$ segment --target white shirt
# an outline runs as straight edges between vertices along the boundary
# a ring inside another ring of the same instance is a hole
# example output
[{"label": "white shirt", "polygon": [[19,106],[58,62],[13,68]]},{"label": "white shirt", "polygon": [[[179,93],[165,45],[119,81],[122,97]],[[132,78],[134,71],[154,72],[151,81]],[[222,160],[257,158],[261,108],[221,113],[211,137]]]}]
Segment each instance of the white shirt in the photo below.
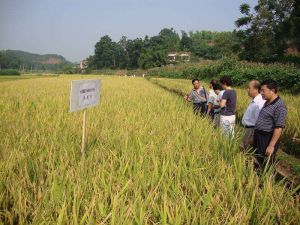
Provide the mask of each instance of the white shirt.
[{"label": "white shirt", "polygon": [[[220,102],[222,98],[223,94],[225,90],[221,90],[217,96],[217,98],[215,98],[214,104],[215,106],[219,106],[220,104]],[[218,109],[214,109],[214,111],[215,113],[220,112],[221,109],[219,107]]]},{"label": "white shirt", "polygon": [[217,96],[214,91],[214,90],[211,89],[209,92],[208,99],[208,103],[214,104],[215,100],[216,100]]},{"label": "white shirt", "polygon": [[225,90],[221,90],[218,95],[216,100],[219,104],[222,99],[223,93],[224,95]]},{"label": "white shirt", "polygon": [[264,105],[266,101],[262,98],[261,94],[258,94],[249,104],[247,109],[243,116],[242,123],[245,126],[255,126],[255,124],[258,118],[260,112]]}]

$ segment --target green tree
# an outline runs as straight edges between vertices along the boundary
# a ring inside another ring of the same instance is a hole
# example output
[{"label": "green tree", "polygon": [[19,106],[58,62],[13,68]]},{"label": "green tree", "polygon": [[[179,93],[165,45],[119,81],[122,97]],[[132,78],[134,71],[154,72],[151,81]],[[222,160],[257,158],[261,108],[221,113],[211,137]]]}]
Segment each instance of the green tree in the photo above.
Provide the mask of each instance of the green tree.
[{"label": "green tree", "polygon": [[144,69],[152,68],[155,67],[159,67],[163,65],[166,65],[166,51],[162,49],[159,49],[154,47],[150,47],[143,50],[141,55],[138,61],[139,66]]},{"label": "green tree", "polygon": [[192,41],[192,48],[191,50],[194,55],[207,59],[217,59],[221,57],[220,52],[220,50],[216,47],[216,43],[215,41],[216,37],[216,33],[215,32],[207,31],[202,31],[200,32],[194,32],[196,33],[191,32],[190,34]]},{"label": "green tree", "polygon": [[96,43],[95,48],[95,54],[93,59],[92,64],[96,69],[109,68],[114,68],[112,69],[119,68],[125,68],[127,64],[126,63],[126,55],[125,51],[119,43],[113,42],[111,38],[107,35],[104,35],[100,40],[100,41]]},{"label": "green tree", "polygon": [[21,64],[21,62],[18,58],[8,54],[4,51],[0,51],[0,69],[19,69],[19,68]]},{"label": "green tree", "polygon": [[141,52],[138,62],[139,67],[146,69],[154,67],[159,67],[165,65],[166,65],[167,53],[171,51],[177,51],[177,47],[179,47],[179,38],[175,31],[172,29],[168,29],[166,28],[161,31],[159,35],[148,38],[148,36],[145,37],[144,41],[144,45]]},{"label": "green tree", "polygon": [[90,69],[96,69],[95,56],[96,55],[90,55],[87,59],[86,57],[87,63],[87,67]]},{"label": "green tree", "polygon": [[167,51],[178,51],[180,46],[180,38],[176,31],[172,28],[163,28],[159,33],[159,38],[161,38],[161,40],[162,48],[163,48]]},{"label": "green tree", "polygon": [[96,69],[109,68],[113,66],[114,65],[113,58],[113,53],[114,55],[113,48],[113,43],[111,38],[107,35],[106,35],[102,37],[99,42],[96,43],[95,47],[95,51],[94,62]]},{"label": "green tree", "polygon": [[229,56],[233,55],[237,52],[236,47],[239,43],[239,42],[235,33],[231,32],[219,32],[221,33],[217,33],[214,41],[215,43],[215,48],[218,49],[218,56],[222,57],[225,56]]},{"label": "green tree", "polygon": [[300,0],[295,0],[293,5],[293,9],[289,19],[282,25],[282,33],[286,34],[287,38],[287,45],[292,47],[296,47],[299,51],[300,47]]},{"label": "green tree", "polygon": [[125,49],[118,43],[113,42],[113,46],[112,44],[113,50],[113,56],[112,54],[113,60],[113,67],[111,68],[119,68],[123,69],[127,67],[127,58]]},{"label": "green tree", "polygon": [[254,8],[252,13],[249,4],[242,4],[240,7],[240,11],[244,16],[238,19],[237,19],[235,23],[239,30],[236,32],[241,42],[242,50],[240,56],[242,59],[258,61],[271,61],[282,55],[287,46],[288,40],[288,34],[285,30],[286,24],[289,19],[294,8],[295,0],[259,0],[257,5]]},{"label": "green tree", "polygon": [[187,33],[185,31],[181,31],[182,35],[181,34],[180,45],[180,50],[183,51],[190,51],[192,48],[192,43],[193,45],[191,37],[189,37]]},{"label": "green tree", "polygon": [[127,43],[126,50],[128,57],[128,63],[127,67],[130,69],[138,68],[139,66],[138,62],[144,46],[144,43],[142,39],[138,38],[134,40],[129,40]]}]

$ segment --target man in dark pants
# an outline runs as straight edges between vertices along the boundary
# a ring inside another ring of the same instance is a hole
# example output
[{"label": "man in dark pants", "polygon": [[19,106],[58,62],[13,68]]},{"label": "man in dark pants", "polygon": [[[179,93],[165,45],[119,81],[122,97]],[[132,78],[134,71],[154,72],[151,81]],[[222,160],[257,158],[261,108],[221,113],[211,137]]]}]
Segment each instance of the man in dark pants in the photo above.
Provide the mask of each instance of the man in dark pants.
[{"label": "man in dark pants", "polygon": [[255,149],[256,159],[260,168],[264,168],[269,159],[269,164],[274,164],[276,155],[279,147],[279,139],[281,135],[283,129],[285,125],[285,121],[287,113],[287,108],[283,102],[277,94],[277,85],[275,81],[271,80],[267,80],[262,83],[261,89],[261,93],[262,97],[266,100],[266,102],[261,110],[255,125],[254,137],[254,141],[253,145]]},{"label": "man in dark pants", "polygon": [[186,100],[190,102],[191,100],[193,103],[193,105],[194,113],[198,115],[205,115],[207,110],[207,95],[205,90],[203,86],[201,86],[200,82],[198,79],[194,79],[193,78],[192,83],[194,87],[189,94],[184,97],[185,99]]}]

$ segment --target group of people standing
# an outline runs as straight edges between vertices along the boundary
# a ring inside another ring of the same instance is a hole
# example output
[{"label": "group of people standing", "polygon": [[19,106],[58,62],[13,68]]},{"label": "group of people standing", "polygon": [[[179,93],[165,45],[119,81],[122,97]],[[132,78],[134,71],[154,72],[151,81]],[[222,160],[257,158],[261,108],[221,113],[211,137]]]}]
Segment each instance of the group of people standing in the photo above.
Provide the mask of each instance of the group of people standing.
[{"label": "group of people standing", "polygon": [[[271,164],[275,162],[275,158],[279,147],[279,140],[283,129],[285,125],[285,121],[287,114],[287,108],[277,93],[277,83],[273,80],[266,80],[261,83],[257,80],[252,80],[248,83],[247,90],[248,94],[251,99],[242,119],[242,124],[244,128],[243,149],[254,149],[255,157],[255,165],[263,169],[267,164]],[[232,82],[230,77],[225,76],[221,78],[219,84],[216,80],[212,80],[209,84],[210,90],[207,92],[198,79],[192,80],[193,88],[189,94],[184,97],[187,101],[193,102],[193,109],[195,114],[210,117],[215,128],[219,127],[222,133],[230,138],[234,137],[234,130],[236,122],[236,111],[237,93],[232,87]]]}]

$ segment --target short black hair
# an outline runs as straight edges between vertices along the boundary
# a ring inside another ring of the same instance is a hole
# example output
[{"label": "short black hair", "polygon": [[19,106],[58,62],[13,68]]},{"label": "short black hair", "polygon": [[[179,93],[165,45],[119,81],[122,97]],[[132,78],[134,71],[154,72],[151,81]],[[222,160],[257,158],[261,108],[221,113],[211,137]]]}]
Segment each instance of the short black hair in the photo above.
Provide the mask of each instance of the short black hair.
[{"label": "short black hair", "polygon": [[216,83],[214,84],[212,84],[213,90],[221,90],[221,88],[220,84]]},{"label": "short black hair", "polygon": [[217,84],[217,80],[214,79],[210,81],[211,86],[212,85]]},{"label": "short black hair", "polygon": [[223,76],[222,78],[221,76],[220,83],[223,84],[224,84],[228,86],[231,86],[232,84],[231,78],[227,76]]},{"label": "short black hair", "polygon": [[200,82],[199,81],[199,79],[193,79],[192,82],[192,84],[196,81]]},{"label": "short black hair", "polygon": [[261,86],[266,85],[268,89],[273,90],[274,90],[275,93],[277,93],[277,82],[271,79],[268,79],[262,82]]}]

